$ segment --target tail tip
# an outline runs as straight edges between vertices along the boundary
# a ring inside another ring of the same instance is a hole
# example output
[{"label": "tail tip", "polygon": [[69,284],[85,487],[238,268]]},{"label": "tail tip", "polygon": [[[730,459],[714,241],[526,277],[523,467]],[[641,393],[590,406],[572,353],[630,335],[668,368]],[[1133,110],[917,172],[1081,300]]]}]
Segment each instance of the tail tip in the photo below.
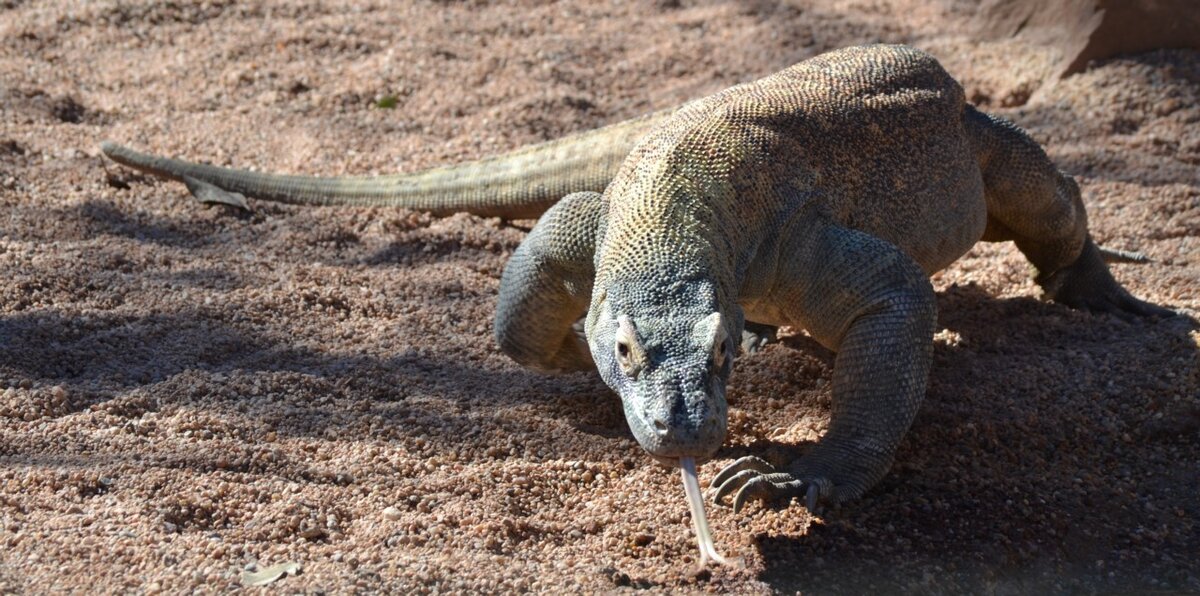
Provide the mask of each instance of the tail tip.
[{"label": "tail tip", "polygon": [[120,145],[112,140],[105,140],[100,143],[100,149],[105,155],[110,157],[116,152],[120,149]]},{"label": "tail tip", "polygon": [[1154,261],[1146,255],[1142,253],[1134,251],[1127,251],[1103,247],[1099,247],[1102,259],[1107,263],[1149,264]]}]

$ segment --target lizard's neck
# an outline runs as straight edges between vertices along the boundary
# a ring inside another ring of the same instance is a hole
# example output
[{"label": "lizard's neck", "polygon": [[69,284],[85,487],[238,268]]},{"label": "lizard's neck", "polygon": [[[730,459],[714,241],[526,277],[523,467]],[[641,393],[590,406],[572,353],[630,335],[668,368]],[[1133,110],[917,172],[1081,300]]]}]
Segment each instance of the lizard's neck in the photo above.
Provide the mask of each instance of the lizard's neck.
[{"label": "lizard's neck", "polygon": [[692,279],[707,279],[715,290],[721,310],[729,314],[736,304],[743,277],[762,239],[764,226],[776,210],[766,173],[770,164],[766,129],[740,127],[717,111],[710,115],[703,105],[682,109],[673,124],[647,136],[633,152],[605,193],[609,205],[604,236],[598,247],[596,283],[617,282],[636,276],[655,276],[654,282],[666,285]]},{"label": "lizard's neck", "polygon": [[728,231],[734,228],[725,221],[723,210],[712,208],[726,201],[703,196],[701,192],[713,190],[697,188],[694,184],[668,184],[631,197],[612,197],[604,239],[598,248],[596,283],[633,283],[667,289],[672,286],[700,284],[710,286],[717,307],[728,307],[736,303],[739,280],[738,249]]}]

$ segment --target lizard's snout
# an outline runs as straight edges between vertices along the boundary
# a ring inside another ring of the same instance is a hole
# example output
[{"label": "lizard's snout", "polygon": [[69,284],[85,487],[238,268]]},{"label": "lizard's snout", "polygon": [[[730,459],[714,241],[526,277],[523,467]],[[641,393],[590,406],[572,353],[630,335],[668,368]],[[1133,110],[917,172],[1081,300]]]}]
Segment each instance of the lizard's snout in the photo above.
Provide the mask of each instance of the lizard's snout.
[{"label": "lizard's snout", "polygon": [[701,461],[710,458],[724,441],[726,430],[725,410],[723,396],[701,395],[686,396],[677,394],[670,399],[649,399],[642,407],[626,412],[631,429],[639,444],[651,455],[661,460],[675,460],[680,457],[693,457]]}]

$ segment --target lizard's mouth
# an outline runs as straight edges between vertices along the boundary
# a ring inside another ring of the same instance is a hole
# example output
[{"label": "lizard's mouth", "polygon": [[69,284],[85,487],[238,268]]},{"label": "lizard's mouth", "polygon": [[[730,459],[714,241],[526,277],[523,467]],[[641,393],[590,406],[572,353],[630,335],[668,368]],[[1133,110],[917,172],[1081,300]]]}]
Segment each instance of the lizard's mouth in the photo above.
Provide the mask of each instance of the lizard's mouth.
[{"label": "lizard's mouth", "polygon": [[[664,467],[672,469],[680,467],[680,461],[685,458],[681,458],[677,456],[662,456],[651,453],[647,453],[653,460]],[[712,458],[711,454],[687,458],[693,461],[695,466],[706,462]]]}]

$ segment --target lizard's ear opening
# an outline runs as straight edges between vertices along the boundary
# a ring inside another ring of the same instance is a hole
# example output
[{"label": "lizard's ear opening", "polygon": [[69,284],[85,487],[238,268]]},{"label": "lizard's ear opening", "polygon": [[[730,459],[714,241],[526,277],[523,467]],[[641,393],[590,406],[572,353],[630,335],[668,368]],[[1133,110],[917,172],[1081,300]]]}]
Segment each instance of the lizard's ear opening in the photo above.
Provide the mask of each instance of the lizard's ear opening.
[{"label": "lizard's ear opening", "polygon": [[623,372],[630,378],[636,378],[643,367],[645,360],[645,351],[637,336],[637,332],[630,317],[622,314],[618,319],[618,328],[616,333],[614,350],[617,361]]}]

